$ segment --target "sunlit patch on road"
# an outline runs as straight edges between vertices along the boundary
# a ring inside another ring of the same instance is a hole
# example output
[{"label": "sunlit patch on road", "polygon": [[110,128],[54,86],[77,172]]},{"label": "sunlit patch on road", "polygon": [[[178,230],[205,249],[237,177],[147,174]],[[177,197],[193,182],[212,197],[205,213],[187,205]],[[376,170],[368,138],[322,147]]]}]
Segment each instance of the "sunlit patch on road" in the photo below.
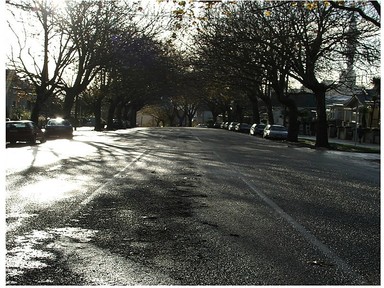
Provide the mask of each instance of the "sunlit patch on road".
[{"label": "sunlit patch on road", "polygon": [[[45,146],[46,147],[54,154],[60,154],[60,157],[73,156],[85,156],[97,152],[97,149],[93,146],[83,142],[70,140],[66,139],[55,139],[57,140],[47,141],[47,142]],[[52,158],[51,155],[49,155],[49,158]]]},{"label": "sunlit patch on road", "polygon": [[7,251],[6,264],[7,277],[12,277],[17,276],[23,274],[25,270],[37,269],[46,267],[47,265],[45,262],[46,259],[54,259],[55,255],[51,252],[42,250],[39,246],[46,241],[53,240],[54,236],[49,233],[42,231],[34,231],[27,235],[17,237],[12,243],[16,246]]},{"label": "sunlit patch on road", "polygon": [[6,215],[7,230],[10,231],[21,225],[24,220],[29,218],[38,216],[38,214],[21,213],[17,212],[13,212]]},{"label": "sunlit patch on road", "polygon": [[[69,238],[73,241],[83,243],[90,242],[98,231],[94,230],[83,229],[78,227],[63,227],[65,228],[50,229],[45,231],[35,230],[30,233],[15,238],[12,242],[12,248],[7,250],[6,265],[7,281],[7,285],[15,283],[15,279],[22,277],[23,274],[35,269],[42,269],[48,267],[52,263],[56,262],[58,256],[54,249],[52,249],[52,243],[57,239],[61,237]],[[49,279],[45,279],[44,282],[49,283]]]},{"label": "sunlit patch on road", "polygon": [[57,161],[73,157],[86,157],[98,153],[98,149],[92,145],[88,144],[84,142],[65,139],[56,139],[45,142],[47,143],[36,146],[11,148],[7,149],[6,157],[5,161],[6,165],[7,174],[13,173],[27,169],[31,167],[41,167],[50,165],[56,163]]},{"label": "sunlit patch on road", "polygon": [[78,186],[78,183],[72,182],[65,179],[48,179],[46,180],[40,181],[36,183],[32,184],[19,192],[21,196],[26,197],[39,204],[49,203],[64,199],[72,196]]},{"label": "sunlit patch on road", "polygon": [[64,237],[68,237],[74,240],[76,240],[76,242],[82,242],[82,243],[86,242],[90,242],[95,236],[98,231],[97,230],[93,230],[85,229],[77,227],[63,227],[65,228],[60,228],[52,229],[51,231],[56,234]]}]

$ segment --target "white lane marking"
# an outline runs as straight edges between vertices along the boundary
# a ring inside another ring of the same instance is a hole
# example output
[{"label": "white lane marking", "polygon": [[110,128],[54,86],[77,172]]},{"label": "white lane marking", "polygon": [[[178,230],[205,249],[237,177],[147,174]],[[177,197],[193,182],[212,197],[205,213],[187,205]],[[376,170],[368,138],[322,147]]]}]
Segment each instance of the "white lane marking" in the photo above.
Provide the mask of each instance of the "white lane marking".
[{"label": "white lane marking", "polygon": [[283,218],[309,242],[316,247],[328,258],[340,268],[346,275],[348,275],[358,282],[353,284],[367,284],[366,280],[362,276],[357,273],[342,259],[333,252],[325,245],[312,234],[302,225],[293,219],[290,215],[285,212],[274,202],[264,194],[257,189],[254,185],[242,177],[240,177],[242,181],[268,205]]},{"label": "white lane marking", "polygon": [[319,250],[329,259],[336,265],[347,275],[353,279],[357,283],[352,283],[355,285],[360,284],[368,284],[364,277],[359,274],[352,269],[346,262],[333,252],[325,245],[306,229],[303,225],[299,224],[296,220],[288,214],[280,207],[263,193],[258,190],[250,181],[246,180],[245,176],[235,167],[230,165],[223,160],[217,152],[213,151],[213,154],[226,166],[232,170],[235,170],[238,174],[240,179],[254,192],[253,194],[259,197],[270,207],[284,219],[297,231],[301,234],[304,239],[305,239]]},{"label": "white lane marking", "polygon": [[[149,152],[149,150],[146,150],[140,154],[130,162],[120,171],[116,174],[108,181],[103,184],[98,188],[89,196],[81,202],[79,206],[81,207],[84,206],[94,199],[95,197],[103,192],[107,186],[111,185],[112,182],[115,181],[116,178],[120,178],[121,175],[132,165],[136,162],[140,160],[145,154]],[[78,211],[80,208],[77,210]]]},{"label": "white lane marking", "polygon": [[203,142],[199,137],[195,136],[195,137],[200,143],[204,143]]}]

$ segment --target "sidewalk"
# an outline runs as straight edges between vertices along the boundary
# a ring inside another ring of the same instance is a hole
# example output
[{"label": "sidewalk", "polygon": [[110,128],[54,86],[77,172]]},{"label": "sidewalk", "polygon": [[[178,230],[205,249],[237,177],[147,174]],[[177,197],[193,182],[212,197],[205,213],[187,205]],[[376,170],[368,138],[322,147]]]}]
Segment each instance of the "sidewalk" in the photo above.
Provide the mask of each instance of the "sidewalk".
[{"label": "sidewalk", "polygon": [[[332,143],[345,145],[358,147],[371,149],[375,150],[380,151],[380,144],[360,143],[357,140],[356,142],[353,140],[343,140],[335,138],[328,138],[328,141],[331,145]],[[316,137],[315,136],[303,135],[299,135],[299,139],[304,140],[316,141]]]}]

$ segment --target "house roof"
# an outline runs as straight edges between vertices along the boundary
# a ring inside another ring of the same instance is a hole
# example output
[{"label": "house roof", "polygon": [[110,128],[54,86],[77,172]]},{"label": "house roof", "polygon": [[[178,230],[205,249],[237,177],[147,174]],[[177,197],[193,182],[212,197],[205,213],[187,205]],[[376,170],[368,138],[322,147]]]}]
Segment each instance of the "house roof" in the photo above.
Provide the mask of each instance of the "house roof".
[{"label": "house roof", "polygon": [[372,102],[375,95],[375,91],[372,89],[368,89],[370,90],[363,90],[359,93],[354,95],[348,100],[345,103],[344,101],[344,106],[347,107],[352,108],[358,106],[362,106],[368,102]]},{"label": "house roof", "polygon": [[300,92],[292,94],[288,94],[288,97],[292,98],[295,101],[298,108],[315,108],[316,106],[316,99],[315,94],[309,92],[301,91]]},{"label": "house roof", "polygon": [[[299,109],[302,108],[309,108],[311,109],[316,107],[316,99],[314,94],[309,92],[303,91],[299,91],[301,92],[292,93],[288,93],[287,96],[295,101],[296,105]],[[279,102],[275,94],[273,92],[272,97],[272,105],[275,106],[283,106],[283,104]]]},{"label": "house roof", "polygon": [[[336,104],[341,104],[347,107],[356,107],[357,103],[360,106],[364,105],[365,103],[373,101],[372,98],[378,93],[373,89],[365,89],[367,90],[360,89],[356,94],[352,95],[345,95],[336,93],[327,95],[325,100],[327,107]],[[316,109],[316,99],[315,94],[307,91],[300,91],[293,93],[288,93],[287,96],[295,101],[296,105],[299,109],[306,109],[304,108],[312,109]],[[272,93],[271,101],[273,106],[284,106],[278,100],[275,94]]]},{"label": "house roof", "polygon": [[349,100],[344,103],[344,106],[350,108],[356,107],[358,106],[362,106],[362,103],[356,95],[355,95],[353,96],[349,99]]}]

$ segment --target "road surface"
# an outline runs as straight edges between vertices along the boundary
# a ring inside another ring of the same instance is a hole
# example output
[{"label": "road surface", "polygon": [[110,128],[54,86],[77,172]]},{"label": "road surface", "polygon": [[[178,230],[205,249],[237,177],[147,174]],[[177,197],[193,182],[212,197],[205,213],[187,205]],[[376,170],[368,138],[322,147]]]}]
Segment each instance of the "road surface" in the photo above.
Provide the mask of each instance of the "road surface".
[{"label": "road surface", "polygon": [[218,129],[190,128],[137,128],[109,132],[77,131],[73,140],[59,139],[33,146],[18,144],[6,147],[6,226],[7,230],[6,283],[16,285],[333,285],[380,284],[380,170],[379,155],[345,153],[303,148],[283,142],[273,141]]}]

